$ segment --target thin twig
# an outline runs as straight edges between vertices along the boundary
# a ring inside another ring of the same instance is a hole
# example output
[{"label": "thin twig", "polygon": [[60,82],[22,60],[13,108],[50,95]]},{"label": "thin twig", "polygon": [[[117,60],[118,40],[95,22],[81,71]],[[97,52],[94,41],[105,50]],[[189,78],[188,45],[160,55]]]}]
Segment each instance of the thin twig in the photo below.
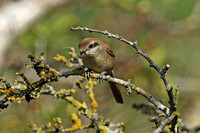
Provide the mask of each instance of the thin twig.
[{"label": "thin twig", "polygon": [[196,132],[200,131],[200,125],[198,125],[194,127],[190,127],[186,125],[185,125],[181,127],[181,131],[185,131],[189,133]]},{"label": "thin twig", "polygon": [[169,97],[170,111],[171,113],[175,111],[176,111],[176,104],[174,96],[172,89],[173,89],[172,85],[170,83],[167,78],[166,73],[170,66],[168,64],[161,69],[153,62],[149,56],[140,49],[137,45],[137,41],[133,42],[127,40],[121,36],[118,36],[120,35],[110,33],[107,31],[106,30],[104,31],[94,29],[86,28],[88,27],[83,27],[77,26],[79,27],[71,27],[71,30],[74,31],[80,30],[83,31],[94,32],[106,35],[110,38],[114,38],[123,42],[135,48],[136,52],[146,59],[149,63],[149,66],[152,67],[160,74],[161,78],[163,81],[166,87],[166,91],[167,91]]},{"label": "thin twig", "polygon": [[[107,75],[105,76],[103,76],[102,80],[109,81],[116,83],[125,87],[126,88],[130,88],[128,87],[132,88],[130,89],[135,91],[139,94],[143,96],[151,103],[156,107],[156,109],[160,110],[166,114],[168,116],[170,115],[170,111],[169,108],[168,108],[157,100],[150,94],[143,89],[139,87],[137,87],[129,81],[125,81],[121,79],[110,77],[112,76]],[[74,74],[72,71],[64,72],[63,71],[62,76],[67,77],[73,75],[81,75],[82,71],[81,69],[77,69]],[[96,77],[91,77],[96,79],[98,78]],[[79,70],[80,72],[77,71]]]},{"label": "thin twig", "polygon": [[[78,110],[82,113],[81,114],[85,116],[89,119],[93,121],[97,126],[101,126],[105,128],[106,128],[106,130],[110,133],[114,133],[119,132],[121,131],[120,126],[119,124],[116,124],[109,122],[109,125],[105,126],[105,120],[106,121],[103,116],[101,116],[96,112],[91,111],[85,104],[86,107],[83,107],[84,104],[81,103],[75,99],[70,95],[71,91],[68,91],[71,89],[66,90],[66,94],[63,94],[66,96],[60,97],[59,95],[59,91],[55,91],[53,87],[48,88],[50,89],[43,89],[41,90],[41,94],[50,95],[55,97],[56,94],[58,94],[57,98],[59,98],[64,99],[70,103],[75,107],[79,109]],[[111,130],[110,125],[113,126],[117,127],[117,129],[115,131]],[[81,130],[78,128],[84,129],[82,128],[86,126],[80,126],[79,128],[78,126],[76,130]],[[80,111],[81,109],[83,111]],[[88,128],[90,127],[85,127]],[[103,122],[104,124],[102,124]],[[72,131],[74,131],[73,129]],[[65,132],[64,130],[63,132]]]},{"label": "thin twig", "polygon": [[162,121],[160,125],[153,133],[161,133],[166,126],[167,125],[178,115],[176,113],[172,113],[174,114],[170,114],[172,115],[170,116],[163,121]]}]

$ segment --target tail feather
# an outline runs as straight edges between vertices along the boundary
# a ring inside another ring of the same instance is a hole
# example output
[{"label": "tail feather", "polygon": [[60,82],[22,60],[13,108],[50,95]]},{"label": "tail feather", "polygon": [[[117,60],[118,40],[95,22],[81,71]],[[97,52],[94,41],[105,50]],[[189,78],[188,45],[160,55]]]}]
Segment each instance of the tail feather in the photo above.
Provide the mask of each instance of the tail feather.
[{"label": "tail feather", "polygon": [[[120,91],[117,85],[115,84],[117,83],[111,82],[109,80],[108,84],[109,83],[111,89],[115,99],[117,102],[117,103],[121,103],[122,104],[123,103],[123,99]],[[112,73],[109,75],[112,77],[114,77],[114,74],[112,70]]]}]

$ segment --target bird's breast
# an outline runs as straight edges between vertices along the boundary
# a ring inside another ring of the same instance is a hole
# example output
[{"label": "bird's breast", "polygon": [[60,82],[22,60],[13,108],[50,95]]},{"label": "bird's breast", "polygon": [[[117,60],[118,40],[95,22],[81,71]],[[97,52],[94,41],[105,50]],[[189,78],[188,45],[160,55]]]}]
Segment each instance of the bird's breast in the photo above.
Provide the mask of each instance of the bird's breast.
[{"label": "bird's breast", "polygon": [[82,57],[84,65],[94,71],[99,73],[103,71],[111,71],[113,69],[114,65],[114,57],[110,56],[106,51],[103,51],[103,52],[90,55],[88,55],[83,58]]}]

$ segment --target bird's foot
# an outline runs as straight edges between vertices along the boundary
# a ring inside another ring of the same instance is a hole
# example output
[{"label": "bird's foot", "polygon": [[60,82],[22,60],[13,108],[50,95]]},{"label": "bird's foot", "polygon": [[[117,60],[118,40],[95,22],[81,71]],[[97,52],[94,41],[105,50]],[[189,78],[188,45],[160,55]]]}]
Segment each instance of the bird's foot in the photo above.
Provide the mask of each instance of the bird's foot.
[{"label": "bird's foot", "polygon": [[103,81],[103,76],[106,76],[104,75],[108,72],[104,71],[102,72],[101,72],[97,78],[99,79],[99,82]]},{"label": "bird's foot", "polygon": [[88,68],[85,70],[85,75],[87,79],[88,81],[90,76],[91,75],[92,71],[92,70]]}]

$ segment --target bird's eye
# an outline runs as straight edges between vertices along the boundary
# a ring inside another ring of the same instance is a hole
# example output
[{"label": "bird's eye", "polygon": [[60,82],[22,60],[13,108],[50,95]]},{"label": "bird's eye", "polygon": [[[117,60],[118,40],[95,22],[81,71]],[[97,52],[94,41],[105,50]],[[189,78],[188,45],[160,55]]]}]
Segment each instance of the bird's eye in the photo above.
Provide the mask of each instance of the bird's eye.
[{"label": "bird's eye", "polygon": [[100,45],[96,42],[92,43],[89,45],[89,47],[90,49],[96,47],[98,45]]},{"label": "bird's eye", "polygon": [[89,48],[93,48],[93,44],[91,44],[90,43]]},{"label": "bird's eye", "polygon": [[93,45],[93,47],[97,47],[95,46],[100,45],[96,42],[94,42]]}]

